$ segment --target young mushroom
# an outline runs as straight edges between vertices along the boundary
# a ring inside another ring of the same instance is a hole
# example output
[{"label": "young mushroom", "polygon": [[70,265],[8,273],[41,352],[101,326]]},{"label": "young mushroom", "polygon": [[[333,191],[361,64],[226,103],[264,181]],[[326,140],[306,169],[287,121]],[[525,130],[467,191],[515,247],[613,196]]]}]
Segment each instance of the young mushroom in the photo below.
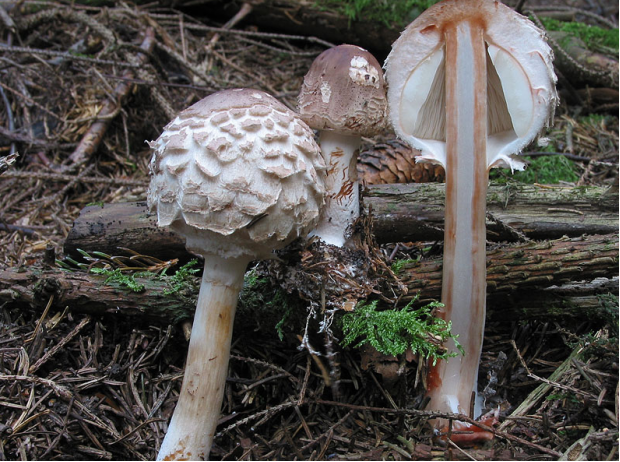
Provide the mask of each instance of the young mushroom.
[{"label": "young mushroom", "polygon": [[327,243],[340,247],[345,244],[347,229],[359,216],[359,190],[357,174],[357,155],[362,136],[373,136],[382,130],[386,123],[387,111],[386,89],[381,67],[375,58],[367,51],[354,45],[340,45],[323,52],[315,59],[305,77],[298,101],[299,115],[310,127],[319,131],[319,143],[327,164],[326,191],[326,203],[318,227],[313,233]]},{"label": "young mushroom", "polygon": [[[428,374],[429,407],[434,410],[470,415],[473,408],[484,327],[486,296],[486,195],[489,169],[500,165],[522,170],[524,163],[513,156],[530,143],[552,118],[557,101],[551,51],[542,32],[527,19],[499,2],[491,0],[446,0],[431,7],[410,24],[394,44],[386,65],[390,117],[397,135],[421,151],[423,160],[442,164],[446,170],[446,201],[442,300],[445,306],[440,316],[452,322],[452,331],[464,349],[466,355],[438,363]],[[472,435],[454,435],[453,440],[461,441],[489,438],[489,434],[480,433]],[[445,428],[446,421],[439,419],[435,425]]]},{"label": "young mushroom", "polygon": [[272,250],[282,247],[313,229],[324,201],[324,162],[311,130],[288,108],[266,93],[249,89],[233,89],[212,94],[180,113],[150,145],[154,151],[150,166],[152,176],[148,194],[149,206],[157,211],[158,226],[167,226],[185,237],[188,250],[204,257],[204,268],[180,396],[158,455],[158,460],[207,459],[220,412],[226,378],[235,309],[247,265],[252,260],[269,258]]}]

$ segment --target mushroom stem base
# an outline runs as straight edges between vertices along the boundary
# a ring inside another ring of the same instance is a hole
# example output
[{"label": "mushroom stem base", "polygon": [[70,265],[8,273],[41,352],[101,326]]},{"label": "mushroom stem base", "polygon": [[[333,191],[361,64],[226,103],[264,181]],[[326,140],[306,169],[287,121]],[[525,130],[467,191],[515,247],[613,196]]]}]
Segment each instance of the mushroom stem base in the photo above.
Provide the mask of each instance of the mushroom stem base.
[{"label": "mushroom stem base", "polygon": [[225,259],[210,255],[205,255],[205,266],[191,336],[181,391],[172,419],[158,455],[158,460],[207,460],[221,409],[228,367],[234,317],[239,293],[242,288],[245,270],[249,262],[248,258],[239,258]]}]

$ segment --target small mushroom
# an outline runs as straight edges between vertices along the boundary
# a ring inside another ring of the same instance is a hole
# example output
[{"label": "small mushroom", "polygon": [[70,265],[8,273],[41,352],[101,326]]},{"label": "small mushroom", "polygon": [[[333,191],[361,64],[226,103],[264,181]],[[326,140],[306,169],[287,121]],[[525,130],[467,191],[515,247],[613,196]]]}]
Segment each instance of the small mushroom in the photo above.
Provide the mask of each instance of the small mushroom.
[{"label": "small mushroom", "polygon": [[375,58],[367,51],[354,45],[341,45],[322,52],[314,61],[304,79],[298,102],[300,116],[310,127],[319,131],[319,141],[327,166],[326,189],[326,203],[318,227],[313,233],[327,243],[340,247],[345,243],[347,229],[359,216],[359,190],[357,174],[357,154],[361,141],[361,136],[374,136],[385,127],[387,106],[385,84],[381,67]]},{"label": "small mushroom", "polygon": [[[500,165],[521,170],[525,164],[514,155],[530,143],[552,118],[557,101],[551,51],[542,32],[529,21],[498,1],[488,0],[446,0],[431,7],[410,24],[394,44],[386,65],[390,117],[396,133],[413,147],[422,150],[422,159],[443,165],[446,170],[446,201],[442,300],[445,306],[441,316],[452,323],[452,330],[465,350],[465,356],[439,362],[428,374],[429,407],[437,411],[469,414],[474,407],[472,397],[477,391],[477,377],[484,328],[486,295],[486,195],[489,169]],[[453,435],[460,442],[491,437],[481,433],[472,435]],[[446,422],[439,418],[435,425],[445,429]]]},{"label": "small mushroom", "polygon": [[264,92],[248,89],[233,89],[212,94],[180,113],[150,145],[154,152],[150,165],[152,177],[148,193],[149,207],[157,212],[158,226],[168,226],[186,238],[186,245],[189,250],[204,257],[204,268],[180,396],[158,455],[158,460],[185,459],[202,460],[208,457],[220,410],[226,379],[235,309],[247,265],[252,260],[269,258],[272,251],[307,233],[315,227],[324,201],[324,161],[311,129],[283,104]]}]

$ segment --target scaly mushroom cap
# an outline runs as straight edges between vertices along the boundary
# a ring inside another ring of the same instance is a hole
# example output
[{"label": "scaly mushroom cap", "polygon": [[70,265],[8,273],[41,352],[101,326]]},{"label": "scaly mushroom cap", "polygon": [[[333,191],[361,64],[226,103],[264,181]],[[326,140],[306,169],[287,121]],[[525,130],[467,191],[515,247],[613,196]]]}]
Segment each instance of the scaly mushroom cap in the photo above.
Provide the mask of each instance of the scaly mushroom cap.
[{"label": "scaly mushroom cap", "polygon": [[225,257],[266,257],[273,249],[281,247],[311,230],[316,224],[324,198],[323,180],[325,164],[311,130],[290,110],[267,93],[249,89],[232,89],[212,94],[182,112],[166,126],[158,140],[149,143],[154,152],[150,165],[152,178],[148,194],[149,207],[157,211],[158,226],[168,226],[186,237],[188,249],[199,254],[215,253]]},{"label": "scaly mushroom cap", "polygon": [[385,126],[387,114],[386,88],[381,67],[372,54],[362,48],[351,45],[340,45],[323,52],[315,59],[305,77],[299,97],[298,104],[300,116],[312,129],[323,130],[331,130],[350,135],[373,136]]},{"label": "scaly mushroom cap", "polygon": [[552,65],[553,55],[543,33],[529,20],[498,1],[486,0],[446,0],[431,7],[421,16],[410,24],[394,44],[386,62],[386,77],[389,83],[388,98],[391,120],[397,134],[414,147],[424,152],[420,159],[445,165],[445,75],[444,28],[448,27],[457,17],[459,21],[469,19],[484,24],[487,47],[488,103],[488,127],[487,156],[488,166],[508,166],[514,169],[523,169],[524,163],[511,155],[519,152],[536,137],[542,128],[550,123],[557,103],[556,80]]}]

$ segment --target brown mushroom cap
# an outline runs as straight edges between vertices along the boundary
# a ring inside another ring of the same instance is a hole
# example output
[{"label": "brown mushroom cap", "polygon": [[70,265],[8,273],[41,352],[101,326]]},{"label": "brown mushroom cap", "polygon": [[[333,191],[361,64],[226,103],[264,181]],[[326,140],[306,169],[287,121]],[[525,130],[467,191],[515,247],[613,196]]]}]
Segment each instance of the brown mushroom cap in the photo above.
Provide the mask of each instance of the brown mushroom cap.
[{"label": "brown mushroom cap", "polygon": [[311,127],[318,130],[332,130],[351,135],[373,136],[385,128],[387,112],[386,87],[381,67],[372,54],[362,48],[351,45],[340,45],[323,52],[315,59],[305,77],[298,101],[299,112],[302,119]]},{"label": "brown mushroom cap", "polygon": [[323,179],[325,164],[310,128],[293,112],[267,93],[249,89],[233,89],[214,93],[181,112],[164,130],[160,137],[150,144],[154,151],[150,166],[152,177],[148,195],[149,208],[156,210],[159,226],[168,226],[186,237],[188,249],[200,254],[216,253],[224,257],[248,256],[265,257],[273,250],[310,231],[316,225],[324,193]]}]

